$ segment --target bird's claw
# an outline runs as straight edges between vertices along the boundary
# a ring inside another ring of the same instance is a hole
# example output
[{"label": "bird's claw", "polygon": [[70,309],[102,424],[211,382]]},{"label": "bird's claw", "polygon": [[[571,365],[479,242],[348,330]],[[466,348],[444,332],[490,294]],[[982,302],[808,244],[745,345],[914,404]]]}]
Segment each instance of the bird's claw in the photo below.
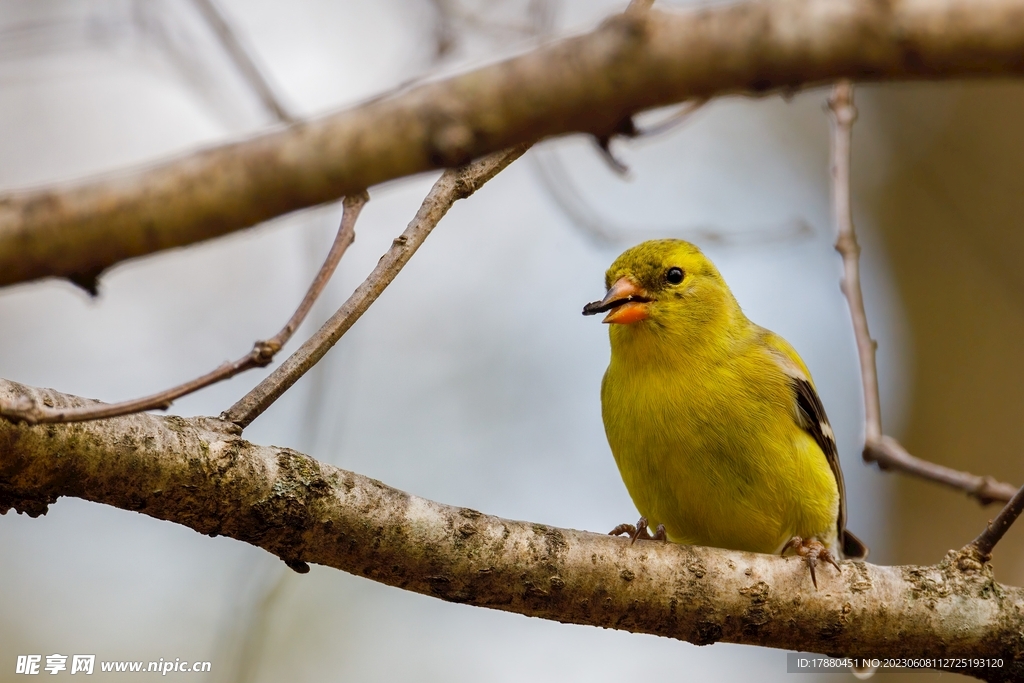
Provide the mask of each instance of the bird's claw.
[{"label": "bird's claw", "polygon": [[841,574],[841,569],[835,558],[823,543],[814,538],[804,539],[798,536],[794,536],[784,545],[780,554],[783,555],[792,548],[798,555],[804,559],[809,569],[813,585],[817,590],[816,567],[819,560],[824,560],[833,566]]},{"label": "bird's claw", "polygon": [[647,540],[667,541],[667,536],[663,523],[658,525],[653,535],[650,534],[648,524],[646,517],[641,517],[636,524],[635,532],[632,536],[631,544],[635,543],[636,539],[641,537]]},{"label": "bird's claw", "polygon": [[619,536],[626,534],[632,537],[632,536],[636,534],[636,527],[632,524],[625,523],[618,525],[609,532],[608,535]]},{"label": "bird's claw", "polygon": [[641,517],[638,521],[636,525],[628,524],[620,524],[610,531],[608,535],[619,536],[624,534],[629,536],[631,540],[630,545],[634,544],[637,539],[667,541],[667,534],[663,524],[658,525],[653,535],[650,534],[648,524],[646,517]]}]

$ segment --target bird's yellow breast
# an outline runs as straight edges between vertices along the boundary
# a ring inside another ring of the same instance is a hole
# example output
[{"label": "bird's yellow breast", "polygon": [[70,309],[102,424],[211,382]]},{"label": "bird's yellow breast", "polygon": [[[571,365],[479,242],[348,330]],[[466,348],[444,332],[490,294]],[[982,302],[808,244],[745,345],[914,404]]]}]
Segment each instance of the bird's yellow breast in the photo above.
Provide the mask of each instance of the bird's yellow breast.
[{"label": "bird's yellow breast", "polygon": [[751,339],[734,338],[714,347],[672,348],[654,327],[613,330],[612,359],[602,385],[602,410],[608,440],[624,482],[639,511],[652,525],[664,524],[671,541],[761,552],[777,552],[791,536],[817,537],[830,546],[835,544],[839,496],[837,482],[820,447],[796,422],[792,390],[772,354]]}]

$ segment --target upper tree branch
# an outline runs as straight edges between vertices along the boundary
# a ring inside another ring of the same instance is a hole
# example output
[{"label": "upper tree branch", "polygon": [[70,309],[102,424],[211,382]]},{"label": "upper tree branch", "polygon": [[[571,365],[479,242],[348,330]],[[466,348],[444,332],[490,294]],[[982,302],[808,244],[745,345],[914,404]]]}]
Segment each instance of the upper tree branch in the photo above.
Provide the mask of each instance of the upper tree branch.
[{"label": "upper tree branch", "polygon": [[[301,571],[307,561],[330,566],[394,586],[447,600],[562,621],[661,635],[700,644],[724,641],[842,655],[887,656],[1002,657],[1009,666],[999,670],[961,670],[991,680],[1014,680],[1024,664],[1024,590],[995,583],[988,568],[969,555],[953,553],[934,567],[883,567],[844,561],[841,575],[830,573],[816,592],[800,559],[650,542],[631,543],[609,536],[502,519],[425,500],[284,448],[258,446],[240,439],[233,425],[208,418],[188,419],[141,414],[97,423],[39,426],[0,423],[0,512],[12,508],[38,516],[60,496],[74,496],[180,523],[205,534],[229,536],[267,549]],[[26,392],[55,406],[79,405],[84,400],[0,381],[0,396]]]},{"label": "upper tree branch", "polygon": [[314,121],[298,123],[239,142],[215,147],[143,170],[107,178],[0,196],[0,285],[57,275],[91,283],[99,272],[121,260],[218,236],[290,211],[328,201],[381,182],[438,167],[458,165],[484,154],[553,135],[579,131],[603,137],[621,129],[622,122],[639,110],[727,93],[759,93],[800,88],[846,78],[874,81],[1024,74],[1024,0],[887,0],[771,0],[697,9],[675,14],[652,10],[615,15],[591,33],[563,40],[518,57],[451,78],[421,85]]}]

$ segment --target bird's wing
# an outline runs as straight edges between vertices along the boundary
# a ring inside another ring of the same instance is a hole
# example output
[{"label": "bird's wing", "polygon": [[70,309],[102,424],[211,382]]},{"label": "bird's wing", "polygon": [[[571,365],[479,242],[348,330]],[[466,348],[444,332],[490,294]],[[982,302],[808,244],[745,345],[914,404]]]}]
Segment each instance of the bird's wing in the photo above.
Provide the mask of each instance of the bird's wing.
[{"label": "bird's wing", "polygon": [[764,343],[772,352],[784,374],[788,377],[793,392],[794,412],[798,425],[812,436],[826,458],[837,484],[839,495],[839,507],[837,523],[838,538],[844,557],[856,559],[866,557],[868,550],[864,544],[846,529],[846,512],[845,487],[835,437],[823,405],[812,383],[809,372],[802,360],[790,344],[780,337],[765,330]]}]

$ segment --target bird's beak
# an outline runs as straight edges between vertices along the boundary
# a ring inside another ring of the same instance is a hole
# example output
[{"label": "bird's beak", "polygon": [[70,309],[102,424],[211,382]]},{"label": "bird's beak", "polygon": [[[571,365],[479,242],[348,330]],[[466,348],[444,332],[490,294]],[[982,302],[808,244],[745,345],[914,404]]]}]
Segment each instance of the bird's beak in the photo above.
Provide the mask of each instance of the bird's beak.
[{"label": "bird's beak", "polygon": [[649,318],[648,304],[653,300],[646,291],[627,275],[617,280],[608,291],[604,299],[587,304],[583,310],[583,315],[594,315],[599,313],[608,312],[602,323],[630,324]]}]

